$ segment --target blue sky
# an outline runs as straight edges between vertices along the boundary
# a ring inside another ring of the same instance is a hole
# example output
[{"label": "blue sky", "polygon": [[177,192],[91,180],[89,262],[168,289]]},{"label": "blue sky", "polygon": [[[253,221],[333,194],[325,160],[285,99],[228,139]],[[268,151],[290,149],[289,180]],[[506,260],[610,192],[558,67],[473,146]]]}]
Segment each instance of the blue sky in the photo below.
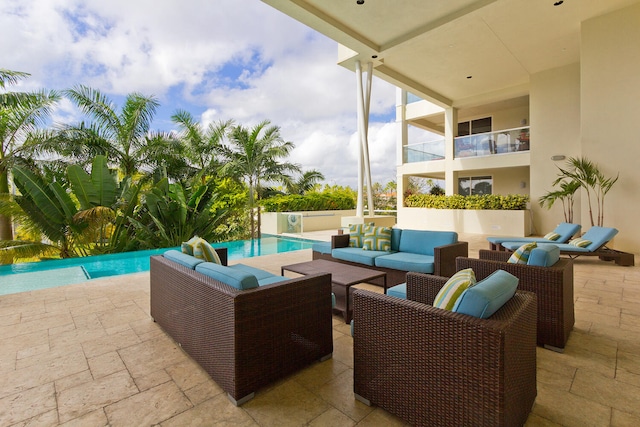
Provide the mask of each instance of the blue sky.
[{"label": "blue sky", "polygon": [[[196,0],[185,2],[174,0],[88,0],[3,0],[0,4],[0,68],[28,72],[32,76],[20,85],[22,90],[46,89],[65,89],[81,83],[98,89],[120,105],[127,93],[136,92],[157,96],[161,105],[153,125],[154,130],[175,130],[169,118],[178,109],[185,109],[205,124],[215,121],[231,119],[246,126],[251,126],[266,119],[279,126],[283,137],[297,145],[290,160],[302,165],[304,170],[317,169],[325,175],[327,183],[356,186],[357,168],[356,77],[354,73],[337,65],[337,44],[258,0]],[[395,179],[396,158],[395,137],[395,87],[374,77],[369,135],[372,178],[382,184]],[[62,100],[53,115],[56,122],[73,123],[81,117],[69,100]]]}]

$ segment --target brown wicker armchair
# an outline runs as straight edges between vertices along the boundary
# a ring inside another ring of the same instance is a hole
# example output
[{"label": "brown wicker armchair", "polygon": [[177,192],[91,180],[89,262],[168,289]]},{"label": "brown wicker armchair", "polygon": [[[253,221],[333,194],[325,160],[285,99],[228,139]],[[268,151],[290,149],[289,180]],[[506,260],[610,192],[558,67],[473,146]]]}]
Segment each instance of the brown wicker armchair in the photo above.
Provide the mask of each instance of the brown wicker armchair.
[{"label": "brown wicker armchair", "polygon": [[233,403],[239,405],[250,399],[258,389],[317,361],[331,357],[333,350],[332,329],[331,274],[311,275],[246,290],[239,290],[159,256],[155,256],[151,258],[150,273],[151,316],[227,393]]},{"label": "brown wicker armchair", "polygon": [[534,292],[538,297],[538,316],[537,341],[540,346],[556,351],[563,351],[575,321],[574,313],[573,260],[562,258],[551,267],[542,267],[519,264],[511,264],[506,262],[510,256],[511,252],[483,250],[479,250],[479,259],[459,257],[455,260],[457,270],[472,268],[478,280],[482,280],[498,269],[504,270],[519,278],[518,289]]},{"label": "brown wicker armchair", "polygon": [[357,399],[367,404],[374,404],[414,425],[423,426],[513,426],[524,424],[536,398],[536,295],[529,292],[520,291],[489,319],[481,319],[436,308],[430,305],[438,291],[446,283],[447,278],[417,273],[407,273],[407,300],[400,299],[363,290],[354,290],[354,390]]}]

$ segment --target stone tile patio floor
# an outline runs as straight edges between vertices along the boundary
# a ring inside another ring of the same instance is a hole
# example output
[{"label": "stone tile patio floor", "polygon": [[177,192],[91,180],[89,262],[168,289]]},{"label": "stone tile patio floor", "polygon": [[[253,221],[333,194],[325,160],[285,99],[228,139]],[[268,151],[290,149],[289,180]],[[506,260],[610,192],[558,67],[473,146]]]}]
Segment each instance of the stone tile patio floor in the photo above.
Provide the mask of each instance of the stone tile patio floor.
[{"label": "stone tile patio floor", "polygon": [[[405,425],[402,421],[379,408],[365,406],[352,397],[352,340],[348,328],[338,316],[334,317],[334,351],[332,359],[314,365],[257,393],[255,398],[239,408],[232,405],[222,391],[149,317],[149,275],[143,273],[97,280],[87,283],[0,297],[0,426],[19,426],[188,426],[382,426]],[[538,396],[526,426],[640,426],[640,267],[621,267],[586,257],[575,262],[575,302],[576,324],[563,354],[538,348]],[[278,273],[280,265],[309,260],[312,252],[307,250],[242,260],[243,262]],[[470,242],[470,255],[487,246],[484,236],[468,235],[460,238]],[[379,291],[378,286],[362,285]]]}]

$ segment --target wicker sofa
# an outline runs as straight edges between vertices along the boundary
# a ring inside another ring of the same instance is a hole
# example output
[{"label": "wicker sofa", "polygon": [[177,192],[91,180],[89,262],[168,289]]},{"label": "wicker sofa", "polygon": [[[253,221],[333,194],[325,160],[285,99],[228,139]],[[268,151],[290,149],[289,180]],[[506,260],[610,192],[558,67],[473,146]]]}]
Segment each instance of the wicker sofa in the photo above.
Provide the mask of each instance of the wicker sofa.
[{"label": "wicker sofa", "polygon": [[391,250],[387,252],[367,250],[361,248],[349,247],[350,234],[340,234],[332,236],[330,247],[328,243],[314,245],[312,252],[313,259],[324,259],[387,272],[387,283],[389,287],[406,282],[406,272],[412,271],[449,277],[455,273],[455,258],[459,256],[468,256],[468,242],[458,241],[457,233],[445,231],[414,230],[393,228],[391,238]]},{"label": "wicker sofa", "polygon": [[[460,257],[456,259],[456,270],[472,268],[478,280],[482,280],[498,269],[504,270],[519,278],[518,289],[534,292],[538,296],[537,333],[537,340],[538,344],[552,350],[562,352],[568,339],[575,322],[574,308],[573,263],[571,259],[560,258],[550,266],[542,266],[506,263],[512,253],[501,251],[479,250],[479,259]],[[549,251],[548,247],[541,247],[533,250],[542,253]]]},{"label": "wicker sofa", "polygon": [[536,296],[532,293],[518,290],[511,299],[488,319],[482,319],[432,307],[433,298],[448,279],[441,277],[418,273],[407,273],[408,300],[401,299],[360,289],[354,291],[354,391],[356,398],[367,404],[374,404],[416,426],[515,426],[524,424],[536,398]]},{"label": "wicker sofa", "polygon": [[327,274],[313,275],[279,281],[247,290],[239,290],[162,256],[152,256],[150,262],[151,317],[226,391],[232,403],[239,405],[252,398],[255,391],[312,363],[331,357],[333,351],[332,324],[331,275]]}]

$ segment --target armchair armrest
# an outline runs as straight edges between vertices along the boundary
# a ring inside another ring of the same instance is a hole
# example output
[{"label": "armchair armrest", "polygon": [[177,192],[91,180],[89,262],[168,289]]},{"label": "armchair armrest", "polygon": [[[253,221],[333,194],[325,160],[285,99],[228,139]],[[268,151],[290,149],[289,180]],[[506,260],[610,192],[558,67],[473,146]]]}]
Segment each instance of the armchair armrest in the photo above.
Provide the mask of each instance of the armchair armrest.
[{"label": "armchair armrest", "polygon": [[335,235],[331,236],[331,247],[332,249],[339,248],[348,247],[349,245],[350,234],[342,234],[340,235]]},{"label": "armchair armrest", "polygon": [[423,304],[432,305],[438,292],[446,282],[448,279],[444,277],[421,273],[412,272],[408,272],[406,276],[407,290],[407,299],[413,301],[419,302]]},{"label": "armchair armrest", "polygon": [[459,242],[434,248],[434,275],[438,276],[449,277],[456,273],[455,261],[456,257],[468,257],[468,242],[459,241]]},{"label": "armchair armrest", "polygon": [[218,248],[214,248],[221,262],[221,265],[226,266],[228,265],[228,248],[224,247],[220,247]]},{"label": "armchair armrest", "polygon": [[496,261],[505,262],[509,259],[513,252],[503,251],[490,250],[484,249],[479,250],[479,259],[486,260],[491,260]]}]

